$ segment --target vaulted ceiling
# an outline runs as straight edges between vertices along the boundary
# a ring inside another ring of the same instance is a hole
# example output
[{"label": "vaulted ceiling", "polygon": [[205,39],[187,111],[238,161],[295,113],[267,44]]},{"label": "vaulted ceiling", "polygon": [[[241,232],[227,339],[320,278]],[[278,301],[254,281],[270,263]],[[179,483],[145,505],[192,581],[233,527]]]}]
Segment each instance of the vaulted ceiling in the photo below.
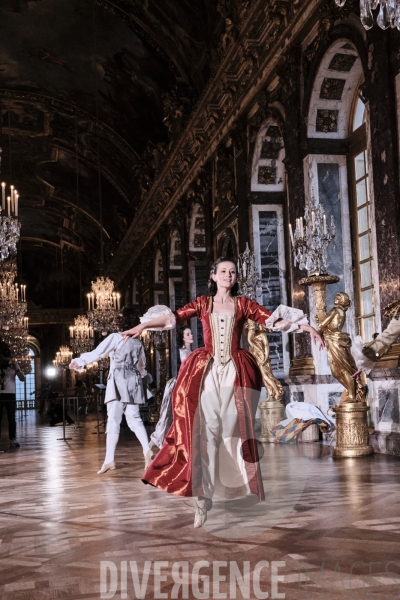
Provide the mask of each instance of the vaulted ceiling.
[{"label": "vaulted ceiling", "polygon": [[[20,280],[28,285],[28,295],[35,303],[46,307],[79,305],[80,278],[85,292],[100,268],[100,234],[102,221],[105,261],[109,260],[133,218],[139,202],[143,160],[151,156],[155,166],[172,141],[169,117],[174,110],[188,113],[207,82],[215,59],[215,49],[224,27],[220,1],[210,0],[0,0],[0,72],[2,131],[1,179],[15,185],[20,194],[21,238],[19,255]],[[100,194],[102,199],[102,216],[100,212]]]}]

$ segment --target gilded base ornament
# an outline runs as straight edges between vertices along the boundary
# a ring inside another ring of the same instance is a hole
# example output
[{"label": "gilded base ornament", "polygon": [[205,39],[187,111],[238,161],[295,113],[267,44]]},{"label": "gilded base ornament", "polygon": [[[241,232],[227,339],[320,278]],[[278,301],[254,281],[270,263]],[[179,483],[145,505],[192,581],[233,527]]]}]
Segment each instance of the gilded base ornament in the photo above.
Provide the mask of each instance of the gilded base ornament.
[{"label": "gilded base ornament", "polygon": [[250,319],[246,323],[246,327],[248,331],[248,341],[251,353],[255,358],[261,373],[263,382],[268,394],[268,399],[260,404],[262,433],[258,440],[261,442],[274,442],[275,440],[271,433],[272,428],[285,418],[285,409],[283,403],[284,390],[282,385],[279,380],[273,376],[269,355],[269,345],[265,326],[259,325]]},{"label": "gilded base ornament", "polygon": [[346,312],[351,305],[350,297],[345,292],[339,292],[334,299],[334,306],[325,317],[324,319],[319,321],[319,332],[322,336],[324,340],[328,357],[329,365],[333,376],[342,384],[346,391],[342,396],[340,404],[347,403],[361,402],[365,401],[367,389],[360,378],[353,380],[353,376],[358,370],[350,349],[352,344],[349,334],[342,331],[344,325],[346,321]]},{"label": "gilded base ornament", "polygon": [[339,458],[363,457],[375,453],[369,442],[368,416],[369,408],[365,402],[355,402],[337,405],[333,410],[336,412],[336,446],[333,450],[333,456]]},{"label": "gilded base ornament", "polygon": [[254,357],[260,370],[265,388],[267,389],[268,394],[268,398],[281,403],[284,395],[284,391],[282,385],[279,380],[274,377],[271,366],[269,354],[269,346],[268,339],[266,334],[267,330],[265,326],[259,325],[255,322],[251,320],[248,320],[245,325],[248,331],[248,341],[250,348],[250,352]]},{"label": "gilded base ornament", "polygon": [[289,377],[292,377],[308,375],[315,375],[315,369],[314,362],[312,357],[305,356],[305,357],[292,358],[292,364],[289,370]]}]

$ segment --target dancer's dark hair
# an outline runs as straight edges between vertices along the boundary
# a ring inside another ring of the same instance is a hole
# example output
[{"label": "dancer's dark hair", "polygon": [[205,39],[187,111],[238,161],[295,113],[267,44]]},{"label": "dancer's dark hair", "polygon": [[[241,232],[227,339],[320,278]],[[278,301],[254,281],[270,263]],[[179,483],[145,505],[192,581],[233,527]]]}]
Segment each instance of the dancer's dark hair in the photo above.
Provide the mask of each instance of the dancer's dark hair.
[{"label": "dancer's dark hair", "polygon": [[191,332],[191,328],[187,326],[184,326],[177,329],[176,334],[177,344],[179,349],[183,348],[184,346],[184,331],[188,328]]},{"label": "dancer's dark hair", "polygon": [[[229,257],[219,257],[213,264],[210,270],[210,277],[208,281],[208,296],[215,296],[217,292],[217,283],[212,279],[211,275],[217,273],[218,265],[223,262],[229,262],[233,264],[237,271],[237,260],[233,258]],[[237,281],[232,288],[231,291],[232,296],[239,296],[239,285]]]}]

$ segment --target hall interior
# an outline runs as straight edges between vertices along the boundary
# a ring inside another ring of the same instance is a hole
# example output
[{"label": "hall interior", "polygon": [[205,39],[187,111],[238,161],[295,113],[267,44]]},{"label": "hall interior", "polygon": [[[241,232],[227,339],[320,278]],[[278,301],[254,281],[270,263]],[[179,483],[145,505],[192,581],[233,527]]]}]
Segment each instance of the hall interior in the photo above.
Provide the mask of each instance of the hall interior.
[{"label": "hall interior", "polygon": [[[217,584],[213,564],[219,561],[250,561],[251,577],[259,561],[284,561],[279,589],[288,598],[323,597],[318,575],[324,562],[325,594],[333,582],[331,598],[396,596],[400,576],[397,562],[399,513],[396,502],[400,449],[400,340],[395,338],[364,379],[362,410],[356,420],[339,412],[345,389],[327,351],[319,352],[307,334],[268,331],[269,365],[283,392],[278,412],[256,411],[255,430],[258,439],[287,416],[283,406],[313,405],[332,420],[339,414],[337,438],[313,427],[314,441],[293,444],[257,442],[267,503],[229,505],[216,501],[202,529],[194,529],[192,499],[170,496],[141,482],[145,465],[137,437],[123,426],[116,452],[116,469],[98,476],[106,447],[102,385],[106,384],[111,364],[106,357],[78,372],[67,368],[72,359],[91,350],[115,332],[115,315],[125,306],[143,315],[153,306],[164,305],[175,311],[207,293],[211,265],[220,256],[237,259],[241,293],[272,312],[282,304],[303,312],[317,329],[341,292],[348,296],[341,340],[355,348],[369,343],[400,315],[400,0],[2,0],[0,8],[0,159],[2,194],[0,220],[0,353],[4,343],[26,378],[15,383],[16,446],[10,446],[8,420],[1,398],[0,445],[0,597],[9,600],[65,597],[77,600],[100,598],[101,562],[123,562],[136,561],[142,578],[146,561],[153,561],[146,597],[173,597],[172,564],[187,560],[191,583],[195,564],[205,559],[211,587]],[[145,333],[141,336],[153,394],[139,410],[149,436],[155,430],[166,385],[178,375],[182,359],[174,331]],[[205,346],[200,319],[193,316],[184,323],[193,333],[192,351]],[[169,561],[161,593],[154,588],[154,561]],[[261,572],[261,585],[273,595],[270,565]],[[73,423],[62,428],[63,400]],[[229,572],[220,567],[228,579],[219,589],[230,598]],[[128,598],[138,596],[128,575]],[[261,403],[271,392],[263,386]],[[351,445],[347,459],[340,448]],[[241,345],[251,351],[246,334]]]}]

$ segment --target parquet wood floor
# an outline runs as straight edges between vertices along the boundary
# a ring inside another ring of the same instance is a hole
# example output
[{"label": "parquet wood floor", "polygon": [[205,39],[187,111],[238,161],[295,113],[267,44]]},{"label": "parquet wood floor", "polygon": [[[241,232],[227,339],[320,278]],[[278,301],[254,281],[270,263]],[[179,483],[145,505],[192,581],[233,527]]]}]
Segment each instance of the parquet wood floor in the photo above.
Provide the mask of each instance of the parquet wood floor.
[{"label": "parquet wood floor", "polygon": [[[128,429],[123,429],[116,456],[117,469],[102,476],[96,474],[104,459],[105,435],[93,435],[95,420],[91,415],[82,429],[66,428],[70,442],[58,441],[63,429],[40,425],[34,411],[19,415],[18,428],[19,449],[9,449],[4,414],[0,449],[7,450],[0,458],[0,600],[47,600],[52,599],[89,600],[100,599],[100,562],[115,563],[120,578],[122,562],[128,564],[127,593],[119,588],[113,598],[137,598],[128,562],[136,562],[140,578],[150,563],[150,573],[145,598],[181,598],[182,590],[173,592],[172,564],[180,561],[189,566],[188,584],[192,583],[192,569],[202,561],[210,562],[201,572],[210,576],[210,591],[201,597],[190,584],[187,597],[230,598],[232,594],[229,566],[235,561],[241,572],[249,560],[251,574],[259,561],[268,561],[261,574],[260,587],[275,596],[271,585],[272,561],[281,561],[278,572],[284,578],[277,584],[287,599],[306,598],[400,598],[400,523],[399,486],[400,462],[398,458],[383,455],[355,460],[333,460],[329,446],[317,444],[301,444],[289,447],[267,446],[262,461],[267,499],[260,509],[260,505],[216,502],[206,527],[193,529],[194,512],[190,500],[168,495],[141,482],[144,463],[139,443]],[[154,574],[157,561],[168,563],[163,569],[166,579],[157,586]],[[236,598],[247,597],[236,587]],[[228,580],[216,582],[218,572]],[[252,586],[249,598],[258,597]],[[386,567],[389,560],[397,563]]]}]

